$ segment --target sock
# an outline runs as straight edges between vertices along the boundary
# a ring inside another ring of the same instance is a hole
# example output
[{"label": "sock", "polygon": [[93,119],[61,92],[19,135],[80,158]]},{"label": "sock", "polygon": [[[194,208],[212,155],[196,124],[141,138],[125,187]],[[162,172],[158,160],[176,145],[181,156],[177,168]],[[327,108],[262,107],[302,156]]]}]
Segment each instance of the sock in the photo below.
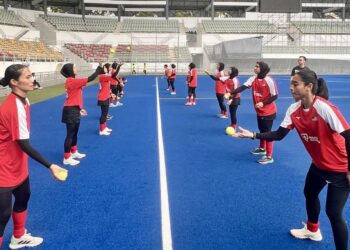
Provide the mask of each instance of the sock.
[{"label": "sock", "polygon": [[313,223],[309,221],[307,223],[307,229],[312,232],[317,232],[318,229],[320,225],[319,221],[318,223]]},{"label": "sock", "polygon": [[13,235],[15,238],[19,238],[24,235],[25,231],[25,227],[27,214],[27,210],[26,210],[22,212],[13,212],[12,214],[13,222],[14,226]]},{"label": "sock", "polygon": [[71,155],[70,151],[69,153],[64,153],[64,159],[68,159]]},{"label": "sock", "polygon": [[76,146],[72,146],[71,149],[71,153],[73,153],[77,152],[77,146],[75,145]]},{"label": "sock", "polygon": [[266,140],[260,140],[260,146],[258,146],[262,149],[266,149]]},{"label": "sock", "polygon": [[1,237],[0,238],[0,249],[2,249],[3,236]]},{"label": "sock", "polygon": [[271,141],[266,141],[266,156],[270,158],[272,157],[273,147],[273,142]]},{"label": "sock", "polygon": [[236,124],[232,124],[231,127],[233,127],[236,131]]},{"label": "sock", "polygon": [[102,131],[107,127],[106,124],[107,123],[103,123],[101,124],[100,125],[100,131]]}]

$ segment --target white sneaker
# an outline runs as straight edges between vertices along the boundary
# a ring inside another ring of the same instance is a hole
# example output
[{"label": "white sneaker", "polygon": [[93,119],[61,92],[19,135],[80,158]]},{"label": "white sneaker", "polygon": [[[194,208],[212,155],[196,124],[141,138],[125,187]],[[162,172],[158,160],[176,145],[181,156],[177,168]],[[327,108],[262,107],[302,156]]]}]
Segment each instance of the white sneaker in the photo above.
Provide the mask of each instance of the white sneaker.
[{"label": "white sneaker", "polygon": [[106,131],[109,132],[109,133],[113,131],[113,130],[107,127],[104,129],[108,130]]},{"label": "white sneaker", "polygon": [[63,164],[65,165],[69,165],[74,166],[79,164],[81,162],[77,160],[76,160],[71,156],[67,159],[64,158],[63,160]]},{"label": "white sneaker", "polygon": [[222,114],[219,118],[224,119],[228,119],[228,115],[226,115]]},{"label": "white sneaker", "polygon": [[319,229],[315,232],[311,232],[311,231],[307,229],[307,225],[304,222],[304,228],[298,229],[291,229],[290,231],[291,235],[295,237],[295,238],[302,239],[309,239],[315,241],[321,241],[323,238],[320,229]]},{"label": "white sneaker", "polygon": [[10,249],[19,249],[25,247],[34,247],[39,245],[43,242],[43,238],[39,237],[35,237],[25,231],[25,234],[19,238],[14,238],[16,237],[12,236],[9,246]]},{"label": "white sneaker", "polygon": [[117,102],[116,105],[116,107],[123,106],[123,103],[119,102]]},{"label": "white sneaker", "polygon": [[269,157],[265,155],[263,156],[262,157],[262,158],[257,161],[258,163],[263,164],[269,164],[274,162],[274,159],[271,157]]},{"label": "white sneaker", "polygon": [[117,104],[110,103],[109,106],[111,108],[117,107]]},{"label": "white sneaker", "polygon": [[171,95],[176,95],[176,92],[171,92]]},{"label": "white sneaker", "polygon": [[106,128],[102,131],[99,131],[99,135],[104,136],[109,136],[110,135],[110,131],[109,133]]},{"label": "white sneaker", "polygon": [[81,153],[77,151],[75,153],[71,153],[71,157],[74,158],[80,159],[86,157],[86,154]]}]

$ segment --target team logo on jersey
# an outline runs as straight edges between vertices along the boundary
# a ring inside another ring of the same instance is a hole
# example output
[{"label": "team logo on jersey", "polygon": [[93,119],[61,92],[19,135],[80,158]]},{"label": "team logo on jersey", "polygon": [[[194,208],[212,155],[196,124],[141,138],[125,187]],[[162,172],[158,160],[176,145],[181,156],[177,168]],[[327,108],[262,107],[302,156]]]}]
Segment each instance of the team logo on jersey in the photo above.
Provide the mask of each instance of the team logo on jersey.
[{"label": "team logo on jersey", "polygon": [[312,121],[317,121],[318,120],[317,116],[314,116],[312,119]]},{"label": "team logo on jersey", "polygon": [[261,97],[262,97],[262,94],[254,91],[254,96]]},{"label": "team logo on jersey", "polygon": [[320,144],[319,138],[316,136],[311,136],[306,133],[301,133],[300,135],[302,139],[306,142],[316,142]]},{"label": "team logo on jersey", "polygon": [[294,117],[298,120],[300,120],[301,117],[299,116]]}]

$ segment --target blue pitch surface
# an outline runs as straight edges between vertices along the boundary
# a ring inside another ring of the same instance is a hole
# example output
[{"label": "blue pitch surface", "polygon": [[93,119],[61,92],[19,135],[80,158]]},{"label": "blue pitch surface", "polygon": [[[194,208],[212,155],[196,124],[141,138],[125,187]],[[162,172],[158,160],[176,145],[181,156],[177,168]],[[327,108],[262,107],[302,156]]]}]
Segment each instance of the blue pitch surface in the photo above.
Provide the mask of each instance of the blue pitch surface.
[{"label": "blue pitch surface", "polygon": [[[293,239],[289,234],[289,229],[301,227],[306,218],[303,191],[304,179],[310,163],[310,159],[294,130],[283,141],[274,143],[274,164],[263,166],[255,162],[259,158],[250,154],[250,150],[258,145],[258,141],[234,139],[224,135],[225,128],[230,122],[215,117],[219,110],[214,91],[214,83],[209,77],[200,77],[197,93],[197,106],[191,107],[184,106],[187,89],[183,76],[176,79],[177,95],[172,97],[165,89],[165,80],[159,80],[160,101],[164,141],[173,247],[177,250],[196,249],[334,249],[330,224],[324,212],[325,192],[320,193],[322,209],[320,220],[324,239],[321,243]],[[96,105],[97,85],[84,89],[84,103],[89,115],[82,119],[79,135],[79,150],[89,155],[76,167],[69,167],[69,177],[65,183],[57,183],[50,176],[49,171],[30,160],[30,172],[32,192],[27,227],[30,232],[44,237],[44,244],[36,249],[162,249],[162,244],[157,129],[155,77],[130,77],[123,100],[124,106],[109,110],[114,117],[107,125],[114,130],[110,137],[98,136],[98,119],[100,111]],[[47,158],[61,165],[65,127],[60,121],[64,95],[32,106],[31,143]],[[346,118],[350,122],[350,76],[325,76],[328,82],[332,102],[339,107]],[[238,110],[238,125],[257,131],[256,116],[251,99],[251,90],[246,90],[242,95],[241,105]],[[273,127],[277,129],[288,106],[293,102],[289,93],[289,76],[275,76],[279,92],[278,115]],[[12,222],[6,228],[4,245],[8,244],[12,229]],[[350,221],[349,204],[344,209],[345,218]],[[241,76],[241,84],[248,76]]]}]

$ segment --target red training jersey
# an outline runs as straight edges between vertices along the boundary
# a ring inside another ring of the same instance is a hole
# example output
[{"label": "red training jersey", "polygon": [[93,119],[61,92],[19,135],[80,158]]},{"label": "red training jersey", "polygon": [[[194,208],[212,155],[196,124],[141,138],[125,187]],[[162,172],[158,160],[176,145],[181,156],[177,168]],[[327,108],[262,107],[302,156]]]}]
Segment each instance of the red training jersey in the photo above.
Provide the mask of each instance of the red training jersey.
[{"label": "red training jersey", "polygon": [[282,127],[290,129],[296,128],[297,131],[306,149],[310,155],[314,164],[321,170],[336,172],[348,172],[348,164],[345,140],[340,134],[344,131],[349,129],[350,127],[345,119],[338,109],[328,101],[320,97],[317,96],[307,111],[302,106],[301,101],[292,104],[288,109],[285,117],[281,125]]},{"label": "red training jersey", "polygon": [[226,78],[223,71],[218,72],[215,76],[219,79],[215,81],[215,90],[217,94],[225,94],[226,92],[226,88],[225,79],[226,81],[227,77]]},{"label": "red training jersey", "polygon": [[[238,88],[240,85],[239,79],[236,77],[232,79],[228,78],[225,82],[227,90],[230,92]],[[232,95],[232,98],[240,98],[240,93],[235,94],[237,95]]]},{"label": "red training jersey", "polygon": [[23,99],[11,93],[6,99],[0,107],[0,187],[13,187],[18,185],[24,181],[28,176],[28,158],[27,154],[23,152],[18,143],[17,140],[25,139],[29,139],[30,135],[30,104],[28,99]]},{"label": "red training jersey", "polygon": [[192,79],[191,80],[191,81],[188,82],[190,88],[191,87],[197,87],[197,83],[198,73],[196,68],[194,68],[190,70],[189,73],[188,80]]},{"label": "red training jersey", "polygon": [[166,76],[168,79],[171,74],[171,72],[169,68],[166,68],[164,72],[165,78]]},{"label": "red training jersey", "polygon": [[169,80],[175,80],[176,78],[177,72],[175,68],[173,69],[172,69],[170,73]]},{"label": "red training jersey", "polygon": [[[257,76],[252,76],[243,84],[249,88],[252,88],[252,94],[254,106],[255,107],[255,103],[256,104],[260,102],[263,102],[274,96],[278,94],[277,88],[275,82],[270,76],[266,76],[264,79],[260,79],[259,80]],[[255,108],[256,112],[258,116],[268,116],[273,114],[277,112],[277,108],[275,102],[274,102],[267,104],[260,108]]]},{"label": "red training jersey", "polygon": [[110,83],[111,75],[107,74],[102,74],[100,75],[99,76],[99,86],[98,99],[99,101],[103,101],[107,100],[110,96]]},{"label": "red training jersey", "polygon": [[88,78],[74,78],[70,77],[66,79],[65,85],[66,95],[66,99],[64,105],[65,106],[79,106],[80,109],[82,109],[83,105],[82,91],[82,87],[85,86],[88,82]]}]

